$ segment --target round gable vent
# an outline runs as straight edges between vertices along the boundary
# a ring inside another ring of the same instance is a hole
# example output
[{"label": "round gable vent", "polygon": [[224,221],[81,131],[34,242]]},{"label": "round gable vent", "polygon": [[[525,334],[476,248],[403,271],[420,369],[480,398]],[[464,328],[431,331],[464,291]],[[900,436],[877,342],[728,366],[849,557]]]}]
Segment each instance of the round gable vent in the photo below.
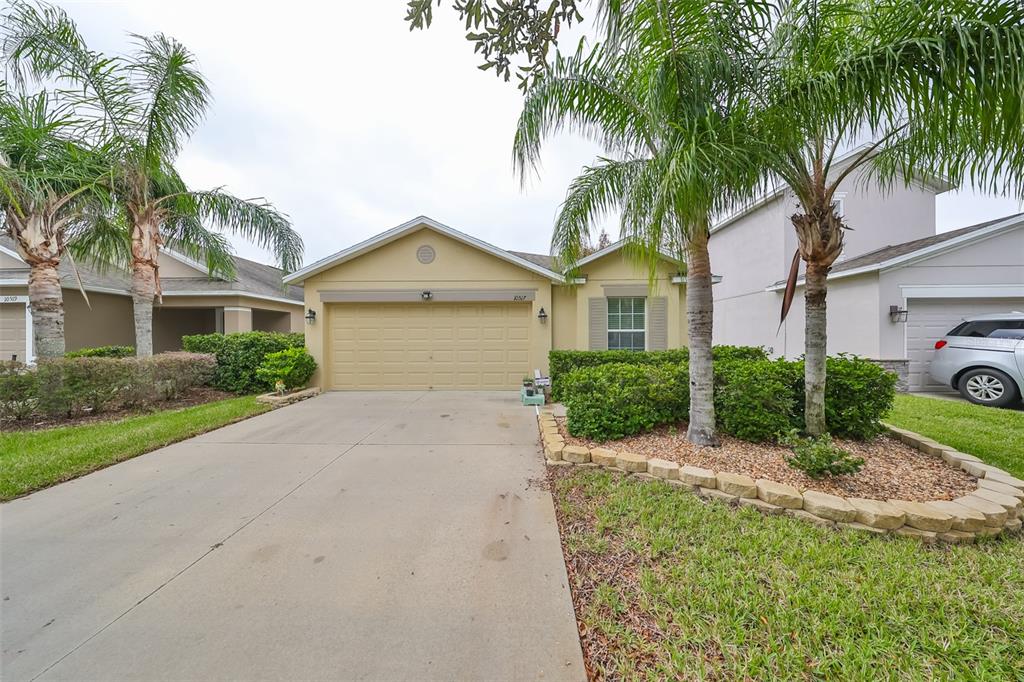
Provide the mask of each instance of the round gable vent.
[{"label": "round gable vent", "polygon": [[416,255],[418,261],[423,264],[429,264],[434,261],[436,254],[434,248],[428,245],[423,245],[418,248]]}]

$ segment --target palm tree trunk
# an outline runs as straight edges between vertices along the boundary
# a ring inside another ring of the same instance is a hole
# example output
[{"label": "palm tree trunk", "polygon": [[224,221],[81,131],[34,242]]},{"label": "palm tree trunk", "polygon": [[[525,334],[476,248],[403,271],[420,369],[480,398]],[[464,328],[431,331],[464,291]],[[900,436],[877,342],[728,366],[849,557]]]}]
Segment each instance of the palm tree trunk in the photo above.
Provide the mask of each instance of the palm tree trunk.
[{"label": "palm tree trunk", "polygon": [[154,221],[144,221],[135,223],[132,233],[132,294],[135,330],[136,356],[141,357],[153,356],[153,301],[159,294],[158,264],[160,239],[158,223]]},{"label": "palm tree trunk", "polygon": [[715,428],[715,415],[713,399],[713,372],[712,349],[713,315],[712,277],[708,247],[709,234],[706,224],[691,234],[687,242],[687,277],[686,300],[688,329],[690,397],[688,441],[700,445],[719,446]]},{"label": "palm tree trunk", "polygon": [[826,361],[827,345],[827,328],[826,303],[828,266],[811,260],[807,265],[805,280],[805,427],[808,434],[814,436],[821,435],[827,431],[825,412]]},{"label": "palm tree trunk", "polygon": [[28,293],[32,317],[34,349],[37,358],[46,359],[63,357],[65,350],[64,323],[64,310],[61,285],[56,262],[51,260],[32,262],[28,280]]}]

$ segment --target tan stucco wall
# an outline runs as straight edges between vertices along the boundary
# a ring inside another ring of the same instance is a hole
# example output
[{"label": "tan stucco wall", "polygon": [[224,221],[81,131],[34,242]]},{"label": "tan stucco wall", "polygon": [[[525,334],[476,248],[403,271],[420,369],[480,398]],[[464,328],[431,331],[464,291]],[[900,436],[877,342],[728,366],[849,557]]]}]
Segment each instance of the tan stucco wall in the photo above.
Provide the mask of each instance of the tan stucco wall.
[{"label": "tan stucco wall", "polygon": [[648,285],[648,297],[667,297],[667,302],[668,348],[678,348],[686,345],[687,335],[685,312],[685,286],[671,283],[671,278],[679,272],[679,266],[666,260],[659,263],[653,283],[648,277],[647,266],[635,263],[619,249],[599,259],[587,264],[580,271],[580,276],[586,276],[586,283],[569,287],[557,287],[566,290],[558,295],[555,313],[561,318],[564,314],[565,306],[570,304],[574,309],[572,314],[567,317],[569,321],[562,326],[556,321],[558,348],[585,350],[589,347],[589,298],[607,296],[605,287],[619,285]]},{"label": "tan stucco wall", "polygon": [[27,267],[27,264],[22,260],[9,255],[3,252],[0,252],[0,269],[23,269]]},{"label": "tan stucco wall", "polygon": [[[425,227],[352,260],[335,266],[304,281],[306,307],[313,309],[317,316],[316,324],[305,326],[307,348],[317,361],[318,370],[313,382],[321,385],[321,376],[330,372],[324,366],[328,332],[330,328],[329,305],[320,302],[320,292],[334,290],[427,289],[491,289],[516,288],[536,290],[532,308],[530,335],[530,366],[547,371],[547,356],[552,344],[552,324],[538,321],[537,314],[542,306],[552,316],[551,283],[549,279]],[[432,263],[424,264],[417,261],[416,252],[424,244],[434,248],[436,256]]]},{"label": "tan stucco wall", "polygon": [[242,295],[238,296],[165,296],[161,307],[215,308],[230,307],[249,308],[255,310],[264,310],[290,313],[290,329],[281,331],[304,332],[304,309],[301,302],[289,303],[260,299]]},{"label": "tan stucco wall", "polygon": [[134,345],[134,320],[131,300],[129,297],[87,291],[91,307],[87,304],[80,291],[68,289],[64,289],[65,323],[66,350],[70,351],[82,348],[109,345]]},{"label": "tan stucco wall", "polygon": [[216,324],[216,312],[215,308],[199,309],[167,308],[154,308],[153,323],[153,344],[155,353],[182,350],[181,337],[187,335],[214,333]]},{"label": "tan stucco wall", "polygon": [[208,272],[204,269],[197,269],[183,263],[164,252],[159,255],[159,265],[161,278],[165,278],[184,277],[191,278],[207,276]]}]

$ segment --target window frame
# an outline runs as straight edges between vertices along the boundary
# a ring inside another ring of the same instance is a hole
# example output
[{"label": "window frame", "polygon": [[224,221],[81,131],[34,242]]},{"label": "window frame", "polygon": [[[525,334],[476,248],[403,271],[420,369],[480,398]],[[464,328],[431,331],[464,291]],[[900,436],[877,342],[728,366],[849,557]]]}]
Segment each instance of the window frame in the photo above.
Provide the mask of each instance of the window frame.
[{"label": "window frame", "polygon": [[[606,312],[605,321],[608,350],[625,350],[642,352],[647,350],[649,341],[648,324],[648,301],[646,296],[607,296],[606,301]],[[622,347],[621,340],[617,347],[612,346],[612,334],[621,334],[626,333],[631,335],[642,334],[643,347]],[[642,314],[643,320],[642,328],[636,328],[635,323],[635,318],[637,314]],[[622,312],[621,307],[622,301],[630,301],[630,312]],[[611,322],[613,314],[617,317],[619,326],[613,329]],[[635,311],[636,301],[641,301],[643,309],[641,313]],[[622,326],[623,318],[628,318],[631,326],[627,328]],[[618,302],[619,307],[614,313],[612,309],[612,300]]]}]

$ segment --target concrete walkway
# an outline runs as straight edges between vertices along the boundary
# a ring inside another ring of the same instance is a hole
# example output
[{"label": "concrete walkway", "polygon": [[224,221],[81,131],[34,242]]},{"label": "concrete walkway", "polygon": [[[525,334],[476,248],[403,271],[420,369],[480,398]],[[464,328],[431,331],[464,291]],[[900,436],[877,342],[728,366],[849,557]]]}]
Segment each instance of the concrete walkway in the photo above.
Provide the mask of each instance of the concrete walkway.
[{"label": "concrete walkway", "polygon": [[582,679],[583,665],[550,494],[537,485],[544,475],[532,410],[519,406],[516,393],[330,393],[163,449],[1,506],[2,679],[546,679]]}]

